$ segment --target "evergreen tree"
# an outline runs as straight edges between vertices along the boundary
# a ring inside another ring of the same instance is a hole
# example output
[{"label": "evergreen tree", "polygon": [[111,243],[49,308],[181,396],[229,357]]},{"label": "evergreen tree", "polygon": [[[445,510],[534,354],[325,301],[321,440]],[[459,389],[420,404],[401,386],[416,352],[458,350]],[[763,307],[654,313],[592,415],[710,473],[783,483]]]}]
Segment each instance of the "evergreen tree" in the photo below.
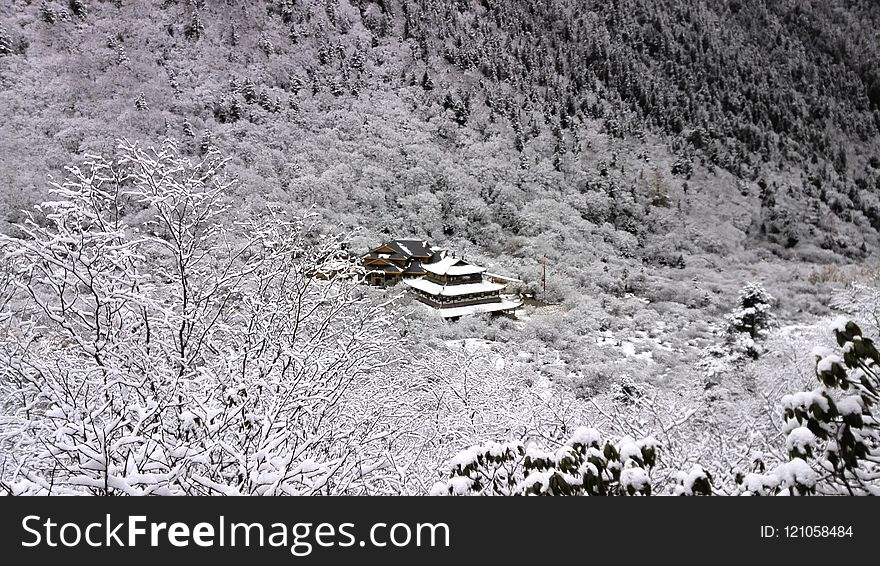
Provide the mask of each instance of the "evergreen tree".
[{"label": "evergreen tree", "polygon": [[72,14],[82,19],[86,18],[88,14],[88,8],[84,0],[69,0],[68,4]]},{"label": "evergreen tree", "polygon": [[246,78],[242,84],[241,89],[241,93],[246,103],[251,104],[257,101],[257,91],[255,83],[250,79]]},{"label": "evergreen tree", "polygon": [[138,96],[136,97],[135,102],[135,108],[139,111],[144,111],[149,110],[149,107],[144,92],[140,92]]},{"label": "evergreen tree", "polygon": [[51,6],[44,0],[41,4],[39,10],[40,16],[45,22],[49,24],[53,24],[57,22],[59,18],[59,15],[55,8]]},{"label": "evergreen tree", "polygon": [[425,71],[421,80],[421,84],[422,88],[426,91],[430,91],[434,89],[434,85],[433,81],[427,72]]},{"label": "evergreen tree", "polygon": [[0,56],[13,54],[14,52],[11,36],[6,29],[1,23],[0,26]]},{"label": "evergreen tree", "polygon": [[185,38],[195,41],[201,38],[204,32],[204,27],[198,11],[194,10],[192,13],[189,24],[185,27]]},{"label": "evergreen tree", "polygon": [[201,141],[199,147],[200,154],[204,156],[216,149],[216,147],[213,141],[213,133],[209,130],[205,130]]},{"label": "evergreen tree", "polygon": [[229,100],[229,104],[226,110],[226,121],[235,122],[239,121],[243,116],[243,111],[239,102],[238,98],[235,96],[231,96]]},{"label": "evergreen tree", "polygon": [[274,54],[275,50],[274,46],[270,39],[265,34],[261,34],[258,43],[259,48],[268,56]]},{"label": "evergreen tree", "polygon": [[[575,495],[598,496],[618,496],[651,495],[653,488],[649,473],[656,463],[658,444],[652,437],[637,440],[627,436],[616,442],[605,440],[597,430],[580,426],[561,448],[548,450],[516,441],[502,443],[492,442],[464,450],[451,460],[449,480],[436,483],[431,491],[432,495],[535,495],[554,496]],[[676,495],[712,495],[712,477],[699,466],[694,466],[689,473],[679,474],[674,490]]]},{"label": "evergreen tree", "polygon": [[776,300],[759,284],[751,281],[745,285],[739,293],[737,308],[726,317],[730,334],[746,334],[753,340],[757,340],[763,336],[774,320],[771,310],[772,303]]},{"label": "evergreen tree", "polygon": [[514,146],[517,151],[521,153],[525,147],[525,141],[521,123],[518,118],[513,121],[514,137]]}]

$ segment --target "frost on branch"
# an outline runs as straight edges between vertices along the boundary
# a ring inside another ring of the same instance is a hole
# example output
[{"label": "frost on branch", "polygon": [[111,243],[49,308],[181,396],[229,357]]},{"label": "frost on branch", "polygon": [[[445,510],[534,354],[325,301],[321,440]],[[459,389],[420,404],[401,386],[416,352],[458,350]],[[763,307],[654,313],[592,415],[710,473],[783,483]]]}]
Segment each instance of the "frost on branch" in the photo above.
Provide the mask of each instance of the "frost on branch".
[{"label": "frost on branch", "polygon": [[658,443],[650,437],[641,440],[625,437],[616,442],[604,440],[597,430],[580,426],[565,444],[554,450],[541,449],[533,443],[526,446],[519,442],[502,443],[492,442],[464,450],[449,463],[449,479],[436,483],[431,491],[432,495],[652,495],[652,484],[650,474],[656,463]]},{"label": "frost on branch", "polygon": [[173,142],[149,151],[123,141],[112,160],[93,156],[53,190],[53,198],[22,224],[23,239],[0,236],[6,279],[0,278],[0,315],[6,320],[0,344],[0,486],[10,493],[69,494],[294,494],[355,492],[381,464],[378,454],[364,452],[375,443],[376,426],[368,412],[358,411],[353,390],[385,366],[385,310],[359,297],[356,268],[345,260],[345,237],[318,232],[309,216],[289,219],[271,212],[253,223],[236,216],[226,204],[233,182],[224,175],[224,161],[212,152],[195,164],[178,154]]}]

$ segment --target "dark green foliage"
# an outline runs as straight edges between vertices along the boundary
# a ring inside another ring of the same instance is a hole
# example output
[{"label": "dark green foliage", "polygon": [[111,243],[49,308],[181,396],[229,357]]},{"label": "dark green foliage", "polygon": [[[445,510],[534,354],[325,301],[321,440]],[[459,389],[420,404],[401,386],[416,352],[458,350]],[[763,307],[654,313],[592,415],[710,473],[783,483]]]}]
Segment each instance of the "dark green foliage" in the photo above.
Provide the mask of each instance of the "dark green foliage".
[{"label": "dark green foliage", "polygon": [[60,17],[58,12],[54,7],[50,5],[44,0],[41,4],[39,10],[40,16],[43,20],[45,22],[49,24],[53,24],[57,22]]},{"label": "dark green foliage", "polygon": [[824,403],[813,403],[808,408],[792,400],[786,404],[786,419],[795,420],[809,429],[820,440],[825,442],[825,456],[832,466],[837,477],[849,493],[862,486],[862,482],[876,474],[878,458],[880,454],[880,425],[874,415],[874,409],[880,400],[880,354],[871,339],[863,336],[858,325],[851,321],[835,324],[834,334],[841,349],[839,353],[817,350],[817,377],[826,390],[840,390],[843,396],[832,398],[823,391]]},{"label": "dark green foliage", "polygon": [[816,494],[819,477],[805,462],[813,462],[813,467],[822,471],[822,491],[834,494],[879,494],[876,483],[880,467],[880,425],[875,415],[880,396],[880,354],[871,339],[862,335],[860,327],[852,321],[838,319],[832,326],[839,349],[815,348],[817,388],[784,396],[781,401],[787,434],[786,447],[790,461],[765,475],[763,468],[752,474],[740,474],[738,480],[745,490],[757,494],[777,494],[784,490],[800,495]]},{"label": "dark green foliage", "polygon": [[[556,495],[617,496],[652,495],[650,472],[656,464],[658,444],[654,439],[648,438],[638,441],[625,437],[616,443],[603,440],[597,430],[580,426],[562,448],[545,452],[533,445],[527,447],[521,442],[496,443],[492,442],[463,451],[452,461],[449,480],[436,484],[431,492],[435,495]],[[698,490],[690,490],[691,485],[684,486],[681,494],[694,495],[706,489],[711,495],[711,478],[704,474],[704,483],[697,486]]]},{"label": "dark green foliage", "polygon": [[84,0],[69,0],[68,5],[70,10],[73,15],[79,18],[84,19],[88,16],[88,7]]},{"label": "dark green foliage", "polygon": [[150,110],[144,93],[142,92],[135,98],[135,108],[139,111],[143,111]]}]

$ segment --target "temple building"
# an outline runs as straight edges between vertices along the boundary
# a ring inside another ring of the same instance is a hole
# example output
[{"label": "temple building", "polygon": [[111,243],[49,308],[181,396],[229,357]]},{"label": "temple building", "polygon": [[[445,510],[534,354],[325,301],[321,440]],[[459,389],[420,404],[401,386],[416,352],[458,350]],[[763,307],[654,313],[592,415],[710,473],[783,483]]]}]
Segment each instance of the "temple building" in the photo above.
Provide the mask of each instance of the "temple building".
[{"label": "temple building", "polygon": [[494,274],[486,273],[486,268],[475,265],[455,256],[445,249],[433,247],[426,241],[406,239],[394,239],[372,249],[361,258],[369,284],[377,286],[390,286],[402,281],[418,300],[438,310],[443,318],[457,318],[464,315],[482,313],[511,313],[523,303],[501,293],[508,285],[519,280]]},{"label": "temple building", "polygon": [[362,257],[362,263],[367,272],[367,279],[370,284],[376,286],[388,286],[393,285],[405,278],[420,277],[427,274],[422,264],[440,260],[443,250],[433,248],[426,241],[397,239],[390,241],[372,249]]},{"label": "temple building", "polygon": [[469,263],[463,259],[452,256],[448,256],[435,262],[421,265],[427,272],[425,276],[403,280],[418,300],[437,309],[444,318],[457,318],[465,315],[483,313],[512,313],[522,302],[501,296],[501,292],[508,284],[484,278],[485,268]]}]

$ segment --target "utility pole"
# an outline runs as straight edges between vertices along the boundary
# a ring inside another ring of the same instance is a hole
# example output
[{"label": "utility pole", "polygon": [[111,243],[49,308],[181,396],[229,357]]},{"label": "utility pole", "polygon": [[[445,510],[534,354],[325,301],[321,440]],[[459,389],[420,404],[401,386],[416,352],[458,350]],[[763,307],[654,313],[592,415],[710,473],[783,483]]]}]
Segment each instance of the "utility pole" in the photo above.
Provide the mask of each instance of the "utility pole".
[{"label": "utility pole", "polygon": [[547,301],[546,292],[546,255],[543,255],[542,268],[543,269],[542,273],[543,295],[543,301],[546,305]]}]

